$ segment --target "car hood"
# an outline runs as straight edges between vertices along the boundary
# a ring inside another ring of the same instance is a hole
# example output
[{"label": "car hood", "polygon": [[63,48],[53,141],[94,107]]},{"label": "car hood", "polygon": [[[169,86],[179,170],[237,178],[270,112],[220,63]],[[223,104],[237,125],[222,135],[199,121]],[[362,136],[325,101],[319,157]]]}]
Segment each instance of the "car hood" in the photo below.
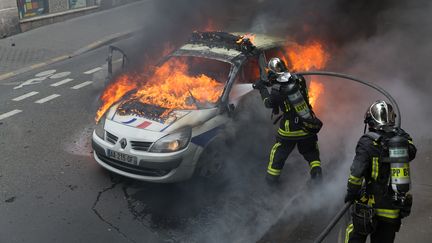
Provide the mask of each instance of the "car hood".
[{"label": "car hood", "polygon": [[111,107],[107,115],[107,119],[114,121],[114,122],[122,124],[126,126],[134,127],[138,129],[143,129],[156,132],[170,133],[172,131],[188,126],[193,127],[201,124],[205,122],[215,116],[219,113],[218,108],[214,108],[198,110],[175,110],[171,111],[167,117],[163,119],[152,117],[150,115],[144,114],[139,115],[137,114],[131,114],[123,115],[118,111],[119,105],[118,104]]}]

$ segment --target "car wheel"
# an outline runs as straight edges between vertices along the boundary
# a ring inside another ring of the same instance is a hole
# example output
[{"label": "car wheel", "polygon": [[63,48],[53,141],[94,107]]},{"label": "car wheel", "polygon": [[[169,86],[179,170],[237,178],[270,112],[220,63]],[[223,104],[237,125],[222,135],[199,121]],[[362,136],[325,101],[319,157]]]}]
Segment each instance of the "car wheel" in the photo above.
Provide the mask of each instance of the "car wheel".
[{"label": "car wheel", "polygon": [[226,158],[224,158],[224,152],[227,148],[227,144],[225,139],[221,137],[217,137],[211,142],[206,146],[199,159],[197,164],[196,175],[203,178],[212,178],[218,176],[222,176],[225,168],[225,162]]}]

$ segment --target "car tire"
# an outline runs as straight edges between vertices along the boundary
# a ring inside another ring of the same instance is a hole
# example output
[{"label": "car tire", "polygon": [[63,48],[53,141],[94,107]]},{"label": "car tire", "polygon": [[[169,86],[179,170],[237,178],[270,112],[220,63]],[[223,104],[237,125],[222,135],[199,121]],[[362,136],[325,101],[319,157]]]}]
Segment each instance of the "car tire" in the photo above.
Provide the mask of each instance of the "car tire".
[{"label": "car tire", "polygon": [[217,177],[223,177],[226,168],[225,159],[226,161],[224,150],[227,150],[228,146],[227,147],[227,142],[224,136],[217,136],[206,146],[201,154],[196,166],[195,174],[197,177],[211,179]]}]

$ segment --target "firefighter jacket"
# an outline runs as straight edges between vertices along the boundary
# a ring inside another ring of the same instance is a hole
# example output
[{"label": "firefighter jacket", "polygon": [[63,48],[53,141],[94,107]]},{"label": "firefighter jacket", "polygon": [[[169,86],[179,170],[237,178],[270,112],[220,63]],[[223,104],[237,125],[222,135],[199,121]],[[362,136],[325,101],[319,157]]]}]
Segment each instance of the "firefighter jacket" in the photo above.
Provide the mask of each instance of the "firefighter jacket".
[{"label": "firefighter jacket", "polygon": [[[351,173],[348,180],[348,194],[357,194],[361,202],[369,205],[375,208],[377,216],[391,221],[392,220],[400,221],[399,210],[393,203],[392,197],[394,194],[390,182],[390,163],[383,163],[381,158],[388,156],[388,149],[385,144],[385,139],[393,136],[395,132],[389,132],[377,131],[370,129],[368,133],[364,134],[359,140],[356,149],[356,154],[351,167]],[[408,154],[409,152],[409,161],[414,160],[416,153],[416,148],[412,142],[411,137],[401,129],[402,136],[408,139],[409,143]],[[363,194],[360,199],[361,191]]]},{"label": "firefighter jacket", "polygon": [[[265,107],[273,109],[273,115],[277,115],[282,111],[282,117],[280,121],[278,132],[278,136],[283,139],[295,140],[300,139],[316,136],[315,134],[308,132],[304,129],[302,127],[300,120],[300,118],[290,103],[288,99],[288,95],[284,91],[284,84],[274,84],[271,89],[271,94],[266,87],[262,87],[259,89],[262,99],[264,103]],[[304,98],[312,113],[312,108],[309,102],[308,92],[306,85],[306,81],[303,76],[292,76],[298,84],[300,91]]]}]

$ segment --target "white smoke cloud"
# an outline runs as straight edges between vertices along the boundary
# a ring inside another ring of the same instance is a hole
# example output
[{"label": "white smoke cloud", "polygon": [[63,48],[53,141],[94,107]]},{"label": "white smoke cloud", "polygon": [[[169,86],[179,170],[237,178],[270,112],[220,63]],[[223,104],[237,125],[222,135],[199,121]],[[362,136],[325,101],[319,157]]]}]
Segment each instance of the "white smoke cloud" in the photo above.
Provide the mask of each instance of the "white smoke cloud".
[{"label": "white smoke cloud", "polygon": [[[170,21],[162,21],[160,27],[147,32],[145,36],[151,39],[151,32],[165,32],[172,38],[173,29],[180,18],[185,23],[178,32],[185,35],[196,29],[197,23],[205,26],[205,19],[214,19],[217,25],[229,29],[261,32],[293,38],[301,43],[310,39],[323,40],[331,53],[331,61],[326,69],[330,71],[340,71],[378,84],[394,96],[400,106],[402,117],[402,127],[421,143],[431,137],[432,133],[427,124],[432,116],[432,112],[427,106],[431,101],[430,95],[432,87],[428,83],[432,53],[430,3],[423,1],[405,3],[401,1],[345,1],[337,0],[316,2],[269,0],[255,1],[218,1],[214,3],[190,0],[173,2],[161,1],[159,9]],[[377,99],[385,99],[379,93],[356,83],[335,78],[321,78],[325,89],[320,100],[323,104],[317,112],[324,123],[323,129],[318,135],[325,180],[320,190],[305,190],[305,185],[309,176],[307,164],[297,151],[292,152],[286,163],[280,187],[269,187],[264,180],[269,151],[274,142],[275,129],[271,124],[268,113],[257,95],[247,101],[238,121],[231,125],[238,129],[234,145],[219,150],[227,156],[227,181],[219,185],[198,184],[179,186],[190,193],[178,207],[185,206],[184,201],[197,206],[200,212],[191,217],[182,220],[180,229],[173,228],[161,229],[175,241],[192,242],[258,242],[276,221],[308,217],[311,211],[318,210],[332,212],[341,205],[351,162],[354,156],[356,143],[363,132],[363,117],[367,107]],[[249,12],[250,7],[241,8],[242,4],[256,6]],[[163,43],[162,38],[154,38],[157,44]],[[301,204],[292,198],[302,199]],[[234,20],[235,24],[230,24],[228,20]],[[326,222],[315,222],[322,226]],[[143,44],[142,49],[149,49]],[[238,21],[243,18],[248,21]],[[215,202],[209,203],[209,198]]]}]

